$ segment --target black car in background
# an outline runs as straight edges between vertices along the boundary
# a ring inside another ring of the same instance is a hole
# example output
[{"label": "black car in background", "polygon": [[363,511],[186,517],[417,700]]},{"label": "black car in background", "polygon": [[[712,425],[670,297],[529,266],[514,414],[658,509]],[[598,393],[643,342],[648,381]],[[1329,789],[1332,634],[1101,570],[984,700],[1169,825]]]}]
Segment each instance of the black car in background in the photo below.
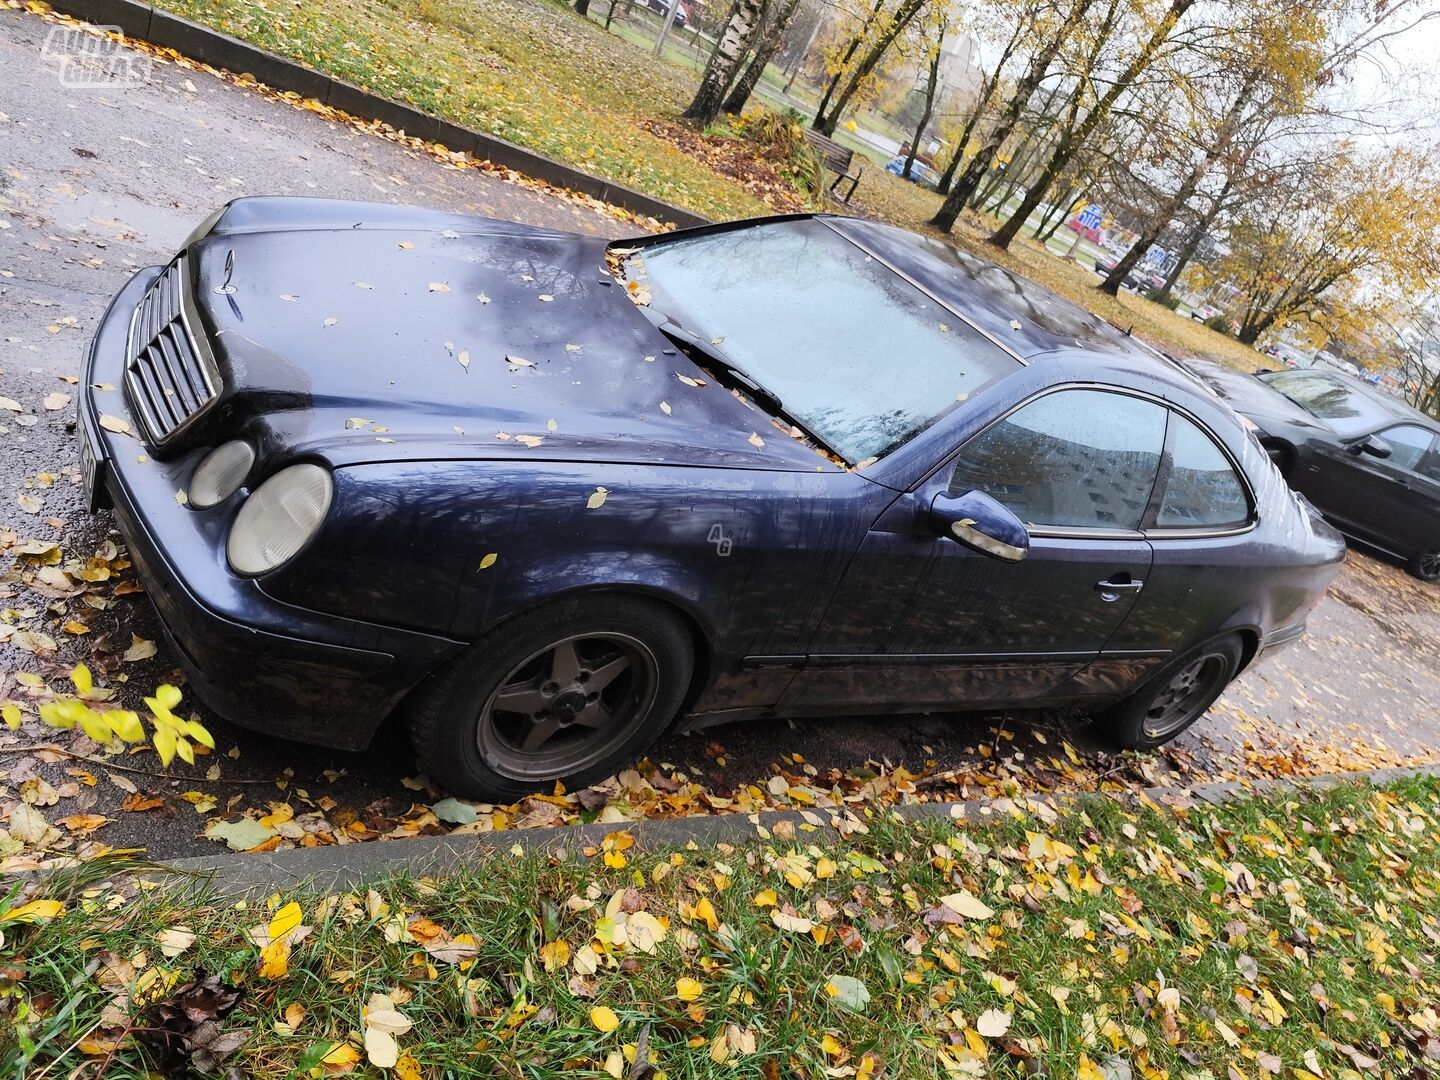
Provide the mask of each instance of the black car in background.
[{"label": "black car in background", "polygon": [[1302,369],[1245,374],[1211,363],[1192,359],[1186,365],[1254,426],[1254,433],[1293,488],[1307,497],[1339,529],[1405,560],[1412,574],[1429,581],[1440,580],[1440,422],[1356,380],[1334,372]]}]

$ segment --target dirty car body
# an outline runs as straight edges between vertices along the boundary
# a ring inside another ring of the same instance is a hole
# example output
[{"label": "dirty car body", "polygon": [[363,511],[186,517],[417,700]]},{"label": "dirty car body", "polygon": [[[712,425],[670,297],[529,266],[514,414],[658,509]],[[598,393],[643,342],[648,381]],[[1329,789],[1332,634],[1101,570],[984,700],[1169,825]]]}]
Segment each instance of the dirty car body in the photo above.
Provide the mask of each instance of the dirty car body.
[{"label": "dirty car body", "polygon": [[[1202,677],[1228,679],[1260,653],[1295,640],[1344,551],[1336,535],[1295,498],[1228,406],[1106,325],[1024,280],[939,242],[870,223],[808,215],[708,227],[620,244],[481,218],[324,200],[238,199],[197,229],[173,264],[141,270],[115,299],[92,344],[81,414],[82,455],[96,505],[111,505],[192,685],[225,718],[286,737],[341,748],[364,748],[386,717],[430,695],[412,729],[438,759],[437,727],[460,725],[451,748],[479,764],[444,777],[452,786],[488,795],[592,777],[670,726],[762,717],[1067,704],[1113,708],[1216,639],[1230,643]],[[539,748],[623,721],[639,727],[594,759]]]}]

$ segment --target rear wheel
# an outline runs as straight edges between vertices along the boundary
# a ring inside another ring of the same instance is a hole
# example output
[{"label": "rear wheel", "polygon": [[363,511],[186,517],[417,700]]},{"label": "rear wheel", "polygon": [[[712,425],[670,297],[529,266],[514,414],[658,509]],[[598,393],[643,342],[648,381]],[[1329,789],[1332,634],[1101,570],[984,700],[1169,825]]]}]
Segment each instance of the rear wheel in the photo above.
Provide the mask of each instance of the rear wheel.
[{"label": "rear wheel", "polygon": [[1243,644],[1237,635],[1228,635],[1191,651],[1143,684],[1127,698],[1098,717],[1114,743],[1124,749],[1153,749],[1175,738],[1206,712],[1238,672],[1243,654]]},{"label": "rear wheel", "polygon": [[1440,580],[1440,550],[1432,550],[1416,553],[1409,562],[1408,569],[1411,574],[1424,581],[1435,581]]},{"label": "rear wheel", "polygon": [[688,631],[678,616],[663,605],[637,598],[598,596],[562,601],[517,618],[478,641],[425,682],[407,704],[409,730],[421,769],[448,791],[473,798],[509,802],[560,782],[572,790],[605,778],[635,759],[669,724],[681,706],[693,671],[693,650]]}]

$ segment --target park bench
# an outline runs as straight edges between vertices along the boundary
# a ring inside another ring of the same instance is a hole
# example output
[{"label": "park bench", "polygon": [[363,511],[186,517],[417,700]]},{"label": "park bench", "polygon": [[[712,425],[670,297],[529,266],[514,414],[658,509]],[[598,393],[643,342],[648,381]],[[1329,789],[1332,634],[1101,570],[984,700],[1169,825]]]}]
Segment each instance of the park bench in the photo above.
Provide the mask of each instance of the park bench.
[{"label": "park bench", "polygon": [[826,166],[838,175],[829,187],[832,194],[837,194],[836,187],[848,180],[850,185],[840,200],[848,205],[858,184],[862,170],[857,168],[853,174],[850,172],[855,152],[827,136],[807,127],[803,133],[811,146],[824,158]]}]

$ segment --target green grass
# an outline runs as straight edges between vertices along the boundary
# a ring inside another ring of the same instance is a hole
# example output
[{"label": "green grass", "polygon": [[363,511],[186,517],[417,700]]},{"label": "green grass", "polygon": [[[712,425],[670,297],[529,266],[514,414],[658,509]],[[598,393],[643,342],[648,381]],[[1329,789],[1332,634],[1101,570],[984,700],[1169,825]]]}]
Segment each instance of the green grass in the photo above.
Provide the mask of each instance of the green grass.
[{"label": "green grass", "polygon": [[376,92],[514,142],[708,216],[723,218],[765,213],[766,205],[706,165],[638,126],[637,118],[674,119],[694,91],[694,74],[671,64],[659,63],[644,50],[583,19],[555,0],[488,0],[481,5],[455,0],[308,0],[304,5],[276,0],[163,0],[161,6]]},{"label": "green grass", "polygon": [[[90,1076],[131,1015],[201,967],[247,993],[222,1030],[252,1029],[231,1062],[249,1076],[296,1077],[328,1053],[364,1073],[361,1005],[386,993],[414,1026],[397,1040],[416,1068],[396,1075],[538,1077],[624,1075],[623,1058],[646,1031],[651,1061],[669,1078],[1030,1076],[1099,1078],[1112,1058],[1146,1078],[1350,1077],[1371,1058],[1390,1076],[1424,1076],[1420,1047],[1440,1036],[1435,948],[1440,939],[1440,780],[1415,778],[1378,789],[1358,785],[1183,810],[1137,809],[1096,796],[1058,814],[1016,807],[979,826],[870,819],[867,832],[842,840],[828,825],[711,850],[571,852],[569,856],[507,853],[480,860],[443,880],[388,878],[366,892],[324,898],[298,891],[252,907],[221,904],[197,885],[150,887],[128,897],[83,882],[33,886],[37,895],[67,902],[50,922],[8,923],[0,968],[0,1076]],[[311,931],[291,949],[286,973],[270,979],[258,973],[259,951],[242,934],[293,898]],[[437,929],[475,937],[473,963],[436,960],[418,940]],[[106,1076],[142,1076],[143,1053],[127,1040],[114,1051]],[[179,924],[195,932],[194,944],[172,959],[160,955],[156,935]],[[941,898],[965,891],[989,907],[946,924]],[[653,952],[637,947],[635,927],[648,917],[663,931]],[[118,956],[148,990],[115,982]],[[845,996],[859,985],[870,995],[863,1012],[846,1007]],[[632,944],[615,945],[617,914],[625,913]],[[277,1026],[295,1004],[306,1011],[293,1031]],[[614,1010],[618,1029],[596,1024],[595,1006]],[[777,926],[777,909],[815,926]],[[676,980],[694,980],[696,1000],[682,1000]],[[599,967],[577,964],[587,948]],[[115,1011],[117,993],[135,1000]]]}]

